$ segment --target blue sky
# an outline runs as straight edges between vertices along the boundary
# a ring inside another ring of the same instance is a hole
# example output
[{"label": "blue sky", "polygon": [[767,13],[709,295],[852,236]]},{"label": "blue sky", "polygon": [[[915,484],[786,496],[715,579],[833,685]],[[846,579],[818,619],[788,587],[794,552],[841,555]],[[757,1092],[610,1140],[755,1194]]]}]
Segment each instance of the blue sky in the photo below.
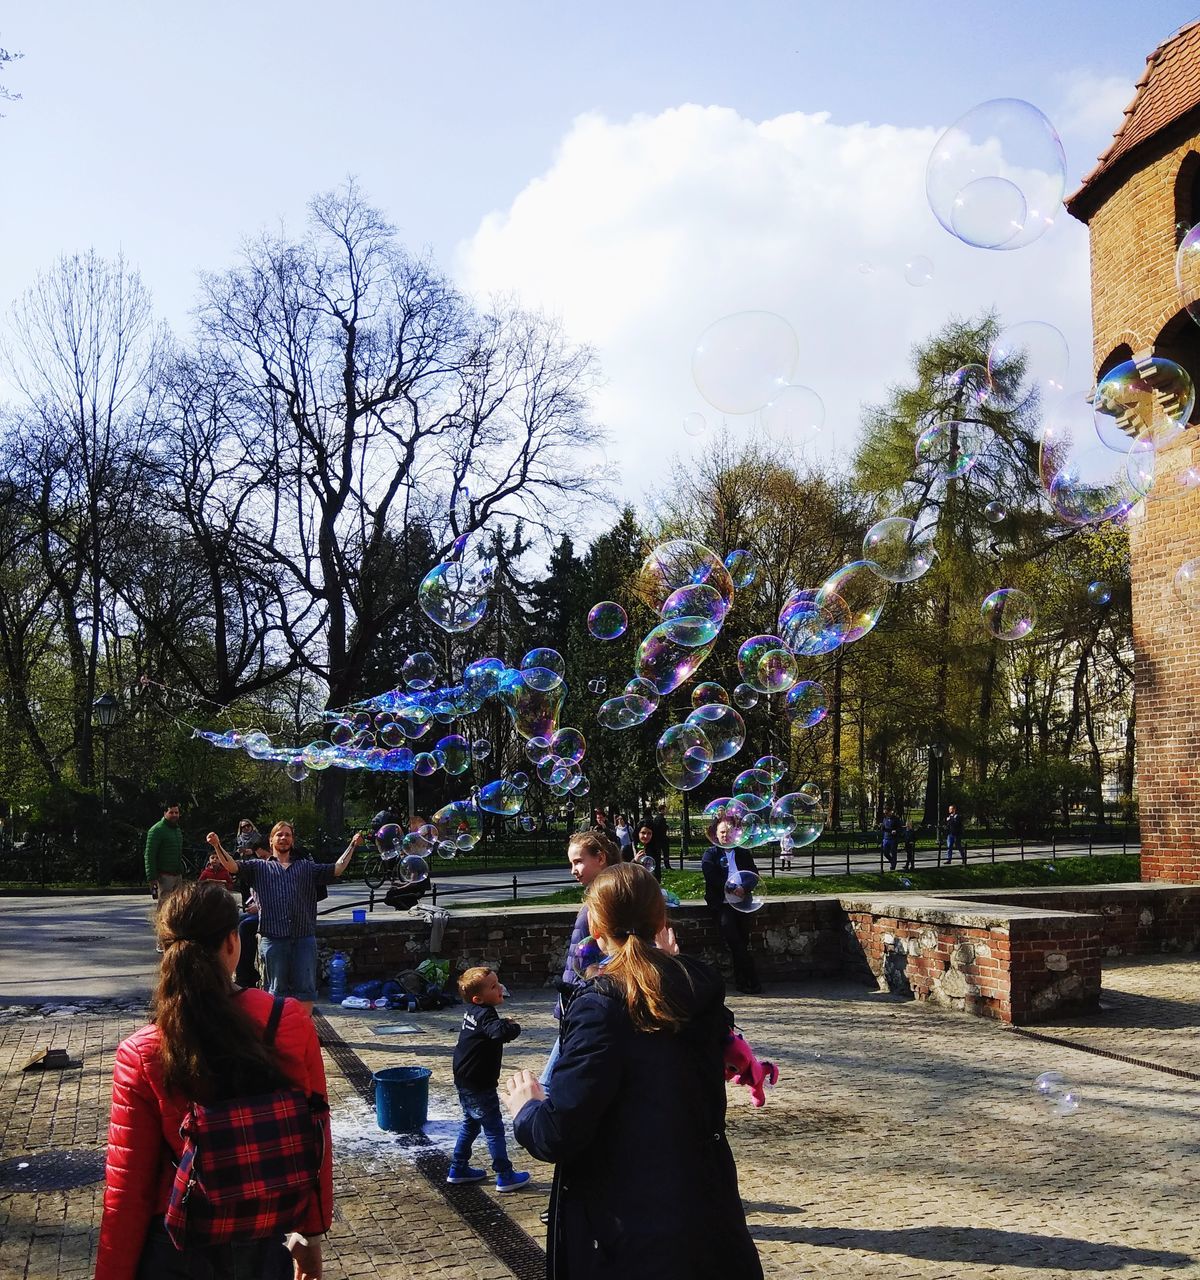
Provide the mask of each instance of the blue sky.
[{"label": "blue sky", "polygon": [[[76,2],[13,7],[0,32],[0,43],[26,54],[7,79],[23,96],[0,123],[4,199],[0,203],[0,308],[60,252],[121,249],[141,269],[167,320],[184,330],[197,271],[229,265],[241,237],[283,220],[298,229],[308,197],[353,173],[411,246],[427,246],[471,290],[509,289],[562,314],[572,333],[597,345],[610,384],[598,407],[611,435],[608,456],[631,494],[696,445],[677,429],[683,414],[697,407],[686,369],[694,336],[725,311],[766,305],[789,316],[830,385],[820,388],[837,423],[827,447],[843,457],[853,438],[855,407],[902,373],[908,344],[952,311],[993,304],[1060,325],[1077,351],[1087,343],[1086,242],[1078,228],[1057,225],[1045,244],[1014,254],[967,253],[914,208],[854,179],[854,156],[875,167],[894,155],[914,174],[932,136],[975,103],[993,96],[1029,98],[1054,118],[1067,147],[1071,189],[1105,144],[1150,50],[1196,12],[1189,4],[1112,2],[971,4],[641,3],[346,4],[221,2],[185,7],[128,1],[99,6]],[[765,123],[778,121],[831,165],[807,176],[813,198],[797,197],[797,217],[780,208],[778,161],[761,156]],[[897,260],[919,250],[939,265],[933,285],[918,292],[893,286]],[[692,181],[703,157],[723,156],[742,202]],[[605,173],[627,203],[600,212],[587,173]],[[823,196],[851,217],[805,223],[803,213]],[[691,245],[709,267],[676,294]],[[849,221],[862,239],[829,240],[828,228]],[[879,319],[866,354],[861,353],[864,310]],[[657,245],[670,242],[671,270],[656,277]],[[675,166],[688,181],[664,185],[657,175]],[[724,113],[677,113],[686,104],[727,109]],[[861,350],[842,367],[836,356],[852,342]],[[879,271],[854,278],[864,261]],[[823,126],[800,118],[829,113]]]}]

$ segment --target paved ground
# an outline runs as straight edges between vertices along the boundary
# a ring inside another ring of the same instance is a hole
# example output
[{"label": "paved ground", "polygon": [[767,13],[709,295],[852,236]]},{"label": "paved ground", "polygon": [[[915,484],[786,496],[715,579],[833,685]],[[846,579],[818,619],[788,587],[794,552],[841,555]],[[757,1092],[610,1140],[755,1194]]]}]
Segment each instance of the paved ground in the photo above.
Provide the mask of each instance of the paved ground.
[{"label": "paved ground", "polygon": [[[777,988],[764,998],[738,999],[735,1012],[758,1051],[781,1062],[783,1078],[763,1111],[753,1111],[743,1090],[732,1091],[730,1128],[751,1226],[770,1277],[822,1276],[1018,1280],[1067,1276],[1200,1277],[1200,1232],[1194,1208],[1200,1191],[1200,1082],[1088,1052],[1087,1047],[1192,1072],[1200,995],[1200,957],[1122,964],[1105,972],[1105,1012],[1086,1022],[1038,1029],[1068,1046],[841,985],[814,984]],[[449,1065],[458,1015],[334,1012],[328,1021],[344,1043],[327,1056],[337,1151],[337,1219],[327,1247],[329,1277],[521,1277],[539,1276],[536,1252],[506,1268],[479,1236],[537,1240],[550,1171],[516,1152],[516,1163],[535,1172],[535,1190],[501,1198],[475,1188],[448,1190],[437,1181],[437,1164],[455,1129]],[[40,1192],[3,1190],[15,1161],[43,1151],[96,1151],[103,1141],[113,1049],[140,1021],[135,1014],[44,1019],[24,1009],[0,1013],[0,1276],[7,1280],[89,1276],[101,1186]],[[371,1068],[418,1062],[434,1071],[428,1147],[380,1133],[345,1064],[350,1053]],[[526,1030],[505,1052],[508,1067],[540,1067],[553,1035],[546,997],[523,993],[509,1009]],[[1082,1098],[1077,1114],[1058,1118],[1037,1098],[1032,1080],[1047,1069],[1061,1071]],[[68,1048],[84,1065],[67,1073],[21,1074],[19,1068],[36,1048],[51,1043]],[[377,1035],[383,1025],[411,1025],[411,1034]]]}]

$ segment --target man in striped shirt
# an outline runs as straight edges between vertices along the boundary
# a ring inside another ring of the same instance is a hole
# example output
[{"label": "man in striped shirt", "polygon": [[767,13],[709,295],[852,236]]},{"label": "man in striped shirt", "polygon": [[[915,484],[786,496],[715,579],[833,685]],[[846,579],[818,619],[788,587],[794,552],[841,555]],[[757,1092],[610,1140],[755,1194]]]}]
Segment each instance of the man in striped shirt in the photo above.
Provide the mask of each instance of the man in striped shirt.
[{"label": "man in striped shirt", "polygon": [[273,994],[294,997],[310,1011],[317,997],[317,951],[315,935],[319,884],[328,884],[343,873],[364,838],[357,832],[338,861],[330,865],[293,857],[294,831],[289,822],[278,822],[270,832],[271,860],[253,859],[238,863],[223,848],[217,833],[209,833],[207,840],[226,869],[254,889],[259,905],[259,932],[265,987]]}]

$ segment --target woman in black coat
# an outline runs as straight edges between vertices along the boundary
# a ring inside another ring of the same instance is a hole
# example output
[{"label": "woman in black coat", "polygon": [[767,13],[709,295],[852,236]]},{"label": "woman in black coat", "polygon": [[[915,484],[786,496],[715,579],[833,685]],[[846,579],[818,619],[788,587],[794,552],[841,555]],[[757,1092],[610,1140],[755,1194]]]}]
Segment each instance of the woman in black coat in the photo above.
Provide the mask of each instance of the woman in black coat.
[{"label": "woman in black coat", "polygon": [[507,1098],[517,1141],[537,1159],[556,1163],[547,1244],[549,1280],[762,1280],[761,1263],[745,1222],[733,1157],[725,1135],[726,1100],[722,1052],[730,1024],[720,975],[700,961],[675,955],[660,888],[652,875],[636,864],[621,864],[599,873],[587,895],[590,928],[609,959],[578,988],[562,1018],[552,1100],[547,1098],[531,1071],[520,1072],[509,1081]]}]

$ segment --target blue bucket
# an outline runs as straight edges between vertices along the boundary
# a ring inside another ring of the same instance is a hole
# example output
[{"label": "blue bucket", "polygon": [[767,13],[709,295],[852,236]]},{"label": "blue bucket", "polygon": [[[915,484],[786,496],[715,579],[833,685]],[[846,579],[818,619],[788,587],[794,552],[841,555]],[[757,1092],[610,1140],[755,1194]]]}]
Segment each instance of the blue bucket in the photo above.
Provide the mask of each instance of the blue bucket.
[{"label": "blue bucket", "polygon": [[422,1067],[389,1067],[373,1073],[377,1121],[379,1129],[394,1132],[412,1132],[420,1130],[427,1120],[430,1070]]}]

